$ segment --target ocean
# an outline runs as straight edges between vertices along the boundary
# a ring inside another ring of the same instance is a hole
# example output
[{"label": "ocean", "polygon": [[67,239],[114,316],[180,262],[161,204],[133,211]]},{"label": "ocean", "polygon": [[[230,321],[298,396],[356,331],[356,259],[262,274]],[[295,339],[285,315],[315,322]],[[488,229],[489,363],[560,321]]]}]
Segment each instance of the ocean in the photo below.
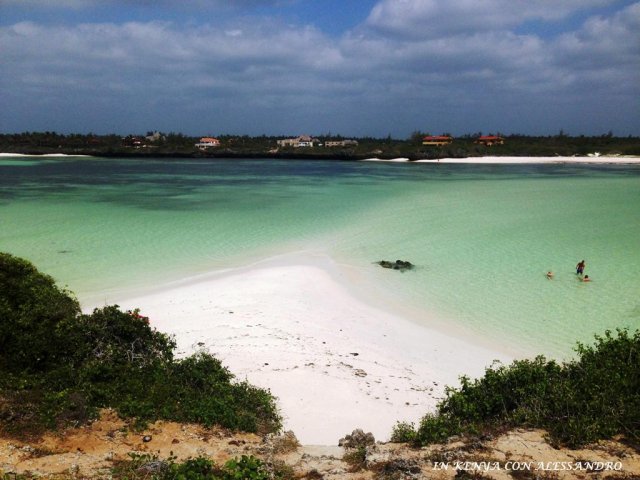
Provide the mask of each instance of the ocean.
[{"label": "ocean", "polygon": [[[640,165],[520,164],[516,165],[403,163],[254,159],[152,159],[4,157],[0,159],[0,250],[28,259],[87,304],[96,304],[167,282],[212,271],[244,266],[268,257],[297,251],[322,253],[367,275],[390,305],[405,306],[415,320],[458,330],[471,336],[512,346],[515,352],[567,358],[578,341],[591,343],[594,335],[618,328],[640,329]],[[376,260],[410,260],[417,268],[403,273],[379,268]],[[591,283],[580,283],[575,273],[575,265],[584,258]],[[556,275],[552,281],[544,276],[549,269]]]}]

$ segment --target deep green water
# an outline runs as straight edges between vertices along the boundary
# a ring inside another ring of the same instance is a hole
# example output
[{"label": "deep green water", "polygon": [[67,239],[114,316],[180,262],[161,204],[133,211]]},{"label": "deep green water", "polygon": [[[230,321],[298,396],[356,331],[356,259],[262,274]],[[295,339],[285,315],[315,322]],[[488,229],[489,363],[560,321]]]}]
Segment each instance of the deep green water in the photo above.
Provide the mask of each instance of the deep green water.
[{"label": "deep green water", "polygon": [[[0,250],[27,258],[89,303],[113,297],[124,291],[213,270],[247,264],[272,255],[295,250],[325,251],[338,261],[363,268],[392,300],[489,340],[500,339],[518,350],[565,356],[577,340],[590,341],[594,334],[618,327],[640,328],[640,166],[386,164],[328,161],[223,160],[128,160],[84,158],[42,159],[0,159]],[[403,274],[380,269],[371,262],[381,259],[410,259],[418,269]],[[573,267],[584,258],[593,283],[579,283]],[[544,277],[547,269],[556,272],[553,282]]]}]

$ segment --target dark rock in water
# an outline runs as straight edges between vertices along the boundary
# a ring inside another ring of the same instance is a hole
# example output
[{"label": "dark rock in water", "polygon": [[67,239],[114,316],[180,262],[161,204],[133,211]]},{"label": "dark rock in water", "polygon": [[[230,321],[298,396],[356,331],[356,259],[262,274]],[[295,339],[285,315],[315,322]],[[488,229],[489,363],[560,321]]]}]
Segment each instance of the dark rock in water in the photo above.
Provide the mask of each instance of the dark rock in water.
[{"label": "dark rock in water", "polygon": [[384,268],[386,268],[403,271],[412,269],[414,266],[410,261],[397,260],[393,262],[385,260],[382,260],[377,263]]}]

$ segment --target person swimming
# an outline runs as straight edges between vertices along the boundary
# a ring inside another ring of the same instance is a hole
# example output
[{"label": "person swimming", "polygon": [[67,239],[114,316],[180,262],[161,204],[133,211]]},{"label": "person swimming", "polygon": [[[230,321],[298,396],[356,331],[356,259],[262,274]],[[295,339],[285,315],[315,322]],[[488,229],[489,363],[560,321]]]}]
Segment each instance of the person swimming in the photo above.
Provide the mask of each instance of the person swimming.
[{"label": "person swimming", "polygon": [[553,279],[554,275],[552,271],[548,271],[546,274],[546,276],[549,280]]},{"label": "person swimming", "polygon": [[591,280],[589,276],[590,275],[585,275],[582,279],[581,281],[584,282],[590,282]]}]

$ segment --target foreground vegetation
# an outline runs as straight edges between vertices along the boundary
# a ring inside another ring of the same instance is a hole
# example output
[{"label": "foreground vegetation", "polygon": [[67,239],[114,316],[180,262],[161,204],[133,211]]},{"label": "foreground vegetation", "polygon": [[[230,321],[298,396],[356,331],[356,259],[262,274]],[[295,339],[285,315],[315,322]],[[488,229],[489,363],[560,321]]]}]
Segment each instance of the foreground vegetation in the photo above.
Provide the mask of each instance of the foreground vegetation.
[{"label": "foreground vegetation", "polygon": [[282,464],[266,464],[253,456],[244,455],[238,458],[227,461],[224,465],[219,465],[205,457],[199,457],[186,460],[182,462],[176,462],[174,457],[166,460],[160,460],[148,454],[142,455],[130,454],[130,460],[118,462],[112,470],[111,478],[115,480],[146,480],[150,478],[157,480],[285,480],[294,478],[291,469]]},{"label": "foreground vegetation", "polygon": [[[0,252],[0,432],[12,435],[27,435],[70,425],[80,425],[96,417],[100,408],[112,407],[123,417],[134,420],[134,425],[160,419],[220,426],[243,431],[265,433],[279,430],[281,422],[272,394],[244,382],[235,382],[231,373],[213,356],[201,353],[184,359],[174,359],[174,340],[149,326],[149,320],[137,311],[122,311],[116,306],[108,306],[82,315],[77,300],[68,292],[57,287],[51,277],[40,273],[27,261]],[[636,443],[640,440],[640,331],[619,330],[596,337],[594,345],[577,344],[577,359],[563,364],[542,357],[489,368],[481,379],[462,378],[461,387],[448,389],[435,414],[427,414],[417,426],[400,422],[393,431],[392,440],[424,445],[446,441],[450,436],[525,427],[545,429],[555,443],[573,447],[620,435]],[[210,465],[212,472],[221,472]]]},{"label": "foreground vegetation", "polygon": [[216,424],[232,429],[263,433],[277,431],[281,423],[274,399],[269,391],[254,387],[246,382],[234,382],[232,374],[213,356],[202,353],[183,359],[174,358],[175,343],[171,338],[151,328],[148,319],[137,312],[122,311],[116,306],[108,306],[83,315],[77,301],[69,292],[58,288],[51,277],[40,273],[30,262],[0,252],[0,431],[10,434],[31,434],[68,425],[79,425],[96,416],[99,408],[112,407],[123,417],[133,419],[139,424],[160,419],[209,425]]},{"label": "foreground vegetation", "polygon": [[621,435],[636,443],[640,440],[640,330],[632,334],[625,330],[619,330],[615,335],[608,331],[602,336],[597,336],[594,346],[577,345],[578,359],[561,365],[540,356],[532,360],[515,361],[510,365],[487,369],[484,377],[474,380],[463,376],[460,388],[447,390],[445,399],[439,403],[437,413],[425,415],[417,428],[407,423],[397,423],[392,436],[392,440],[410,442],[420,445],[443,442],[451,436],[461,434],[475,434],[494,429],[502,430],[514,427],[544,428],[555,443],[576,447],[599,440]]},{"label": "foreground vegetation", "polygon": [[361,137],[353,139],[357,142],[346,146],[325,147],[326,142],[344,140],[343,136],[328,134],[316,136],[317,147],[278,147],[277,142],[282,136],[244,136],[219,135],[220,145],[203,151],[195,147],[200,138],[176,133],[137,135],[122,136],[118,135],[70,134],[66,135],[53,132],[28,132],[12,134],[0,134],[0,152],[32,154],[58,153],[103,156],[130,156],[143,157],[166,156],[209,157],[319,158],[344,159],[359,159],[373,156],[383,158],[406,157],[410,159],[460,158],[492,155],[499,156],[562,156],[583,155],[598,152],[604,155],[640,155],[640,137],[617,137],[611,132],[597,136],[568,136],[561,131],[556,135],[545,136],[507,135],[503,145],[485,146],[474,143],[481,132],[456,137],[451,144],[442,146],[426,146],[422,144],[423,138],[429,133],[416,131],[406,139]]}]

